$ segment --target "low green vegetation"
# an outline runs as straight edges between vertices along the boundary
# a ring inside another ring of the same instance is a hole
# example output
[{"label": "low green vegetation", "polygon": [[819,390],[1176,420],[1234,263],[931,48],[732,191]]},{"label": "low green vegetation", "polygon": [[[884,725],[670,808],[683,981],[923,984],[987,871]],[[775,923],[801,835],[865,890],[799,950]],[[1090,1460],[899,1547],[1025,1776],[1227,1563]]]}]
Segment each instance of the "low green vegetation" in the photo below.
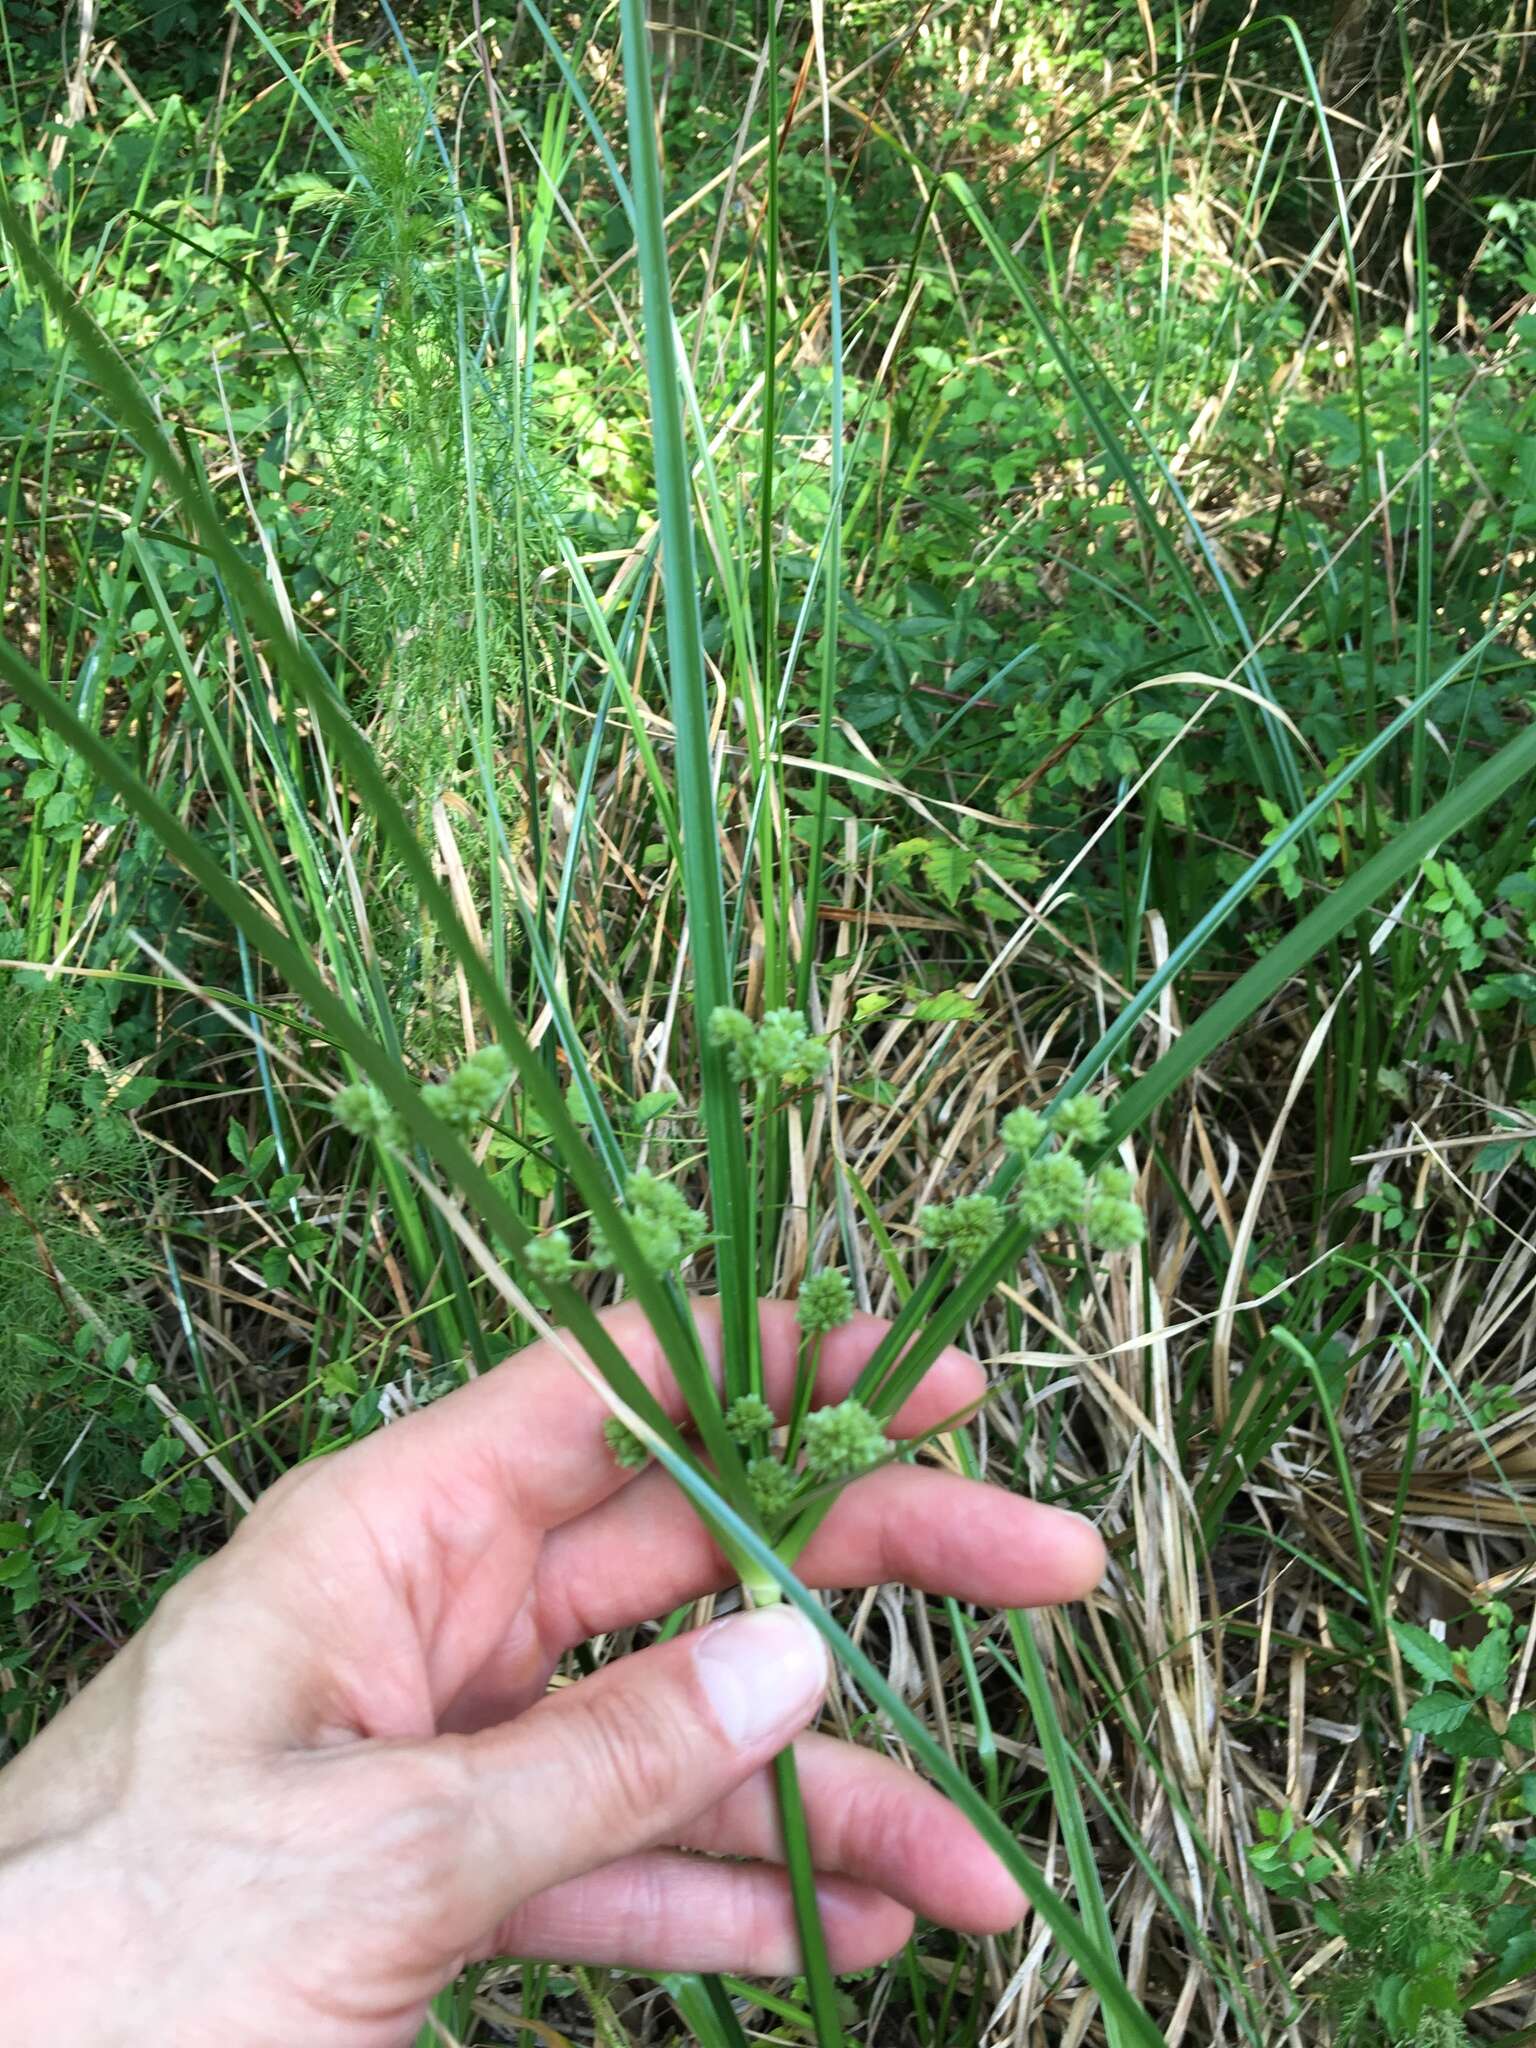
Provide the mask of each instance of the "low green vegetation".
[{"label": "low green vegetation", "polygon": [[[981,1943],[929,1928],[870,1978],[833,1982],[809,1914],[803,1977],[768,1986],[491,1963],[443,1996],[432,2042],[964,2044],[1536,2041],[1536,1742],[1531,1709],[1536,1129],[1536,239],[1527,22],[1519,7],[1066,5],[591,13],[360,4],[102,7],[79,18],[17,0],[0,29],[7,98],[0,262],[0,1760],[26,1740],[272,1482],[487,1370],[549,1319],[572,1327],[610,1384],[616,1458],[661,1461],[713,1525],[753,1597],[805,1599],[792,1565],[837,1488],[888,1456],[932,1457],[1089,1514],[1112,1558],[1094,1601],[1045,1616],[968,1609],[902,1589],[812,1609],[842,1658],[838,1725],[927,1767],[1012,1862],[1032,1906],[1016,1935]],[[916,1448],[884,1435],[905,1391],[950,1340],[988,1362],[984,1409]],[[641,1300],[689,1400],[679,1433],[602,1338],[595,1307]],[[771,1426],[750,1306],[757,1294],[797,1297],[803,1344],[794,1415]],[[819,1341],[859,1309],[895,1325],[849,1402],[811,1405]],[[722,1295],[727,1384],[716,1397],[682,1303]]]}]

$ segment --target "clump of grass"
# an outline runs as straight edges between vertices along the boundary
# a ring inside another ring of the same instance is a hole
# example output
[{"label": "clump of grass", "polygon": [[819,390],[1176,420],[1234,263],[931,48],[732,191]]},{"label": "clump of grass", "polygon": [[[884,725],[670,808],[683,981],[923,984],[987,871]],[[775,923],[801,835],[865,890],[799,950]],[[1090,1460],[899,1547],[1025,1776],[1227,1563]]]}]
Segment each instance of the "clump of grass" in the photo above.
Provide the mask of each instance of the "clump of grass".
[{"label": "clump of grass", "polygon": [[0,1246],[0,1415],[13,1442],[24,1434],[30,1465],[39,1466],[63,1456],[80,1427],[79,1380],[74,1340],[106,1308],[115,1332],[140,1337],[146,1322],[135,1291],[149,1269],[142,1232],[134,1220],[145,1204],[144,1154],[127,1112],[152,1089],[113,1075],[101,1050],[110,1023],[105,998],[78,991],[67,1000],[62,984],[22,970],[0,970]]},{"label": "clump of grass", "polygon": [[[419,90],[399,78],[389,81],[345,132],[356,175],[346,187],[305,191],[329,216],[326,253],[310,284],[316,351],[315,455],[321,472],[309,515],[316,562],[339,593],[351,659],[350,702],[375,727],[381,758],[423,817],[439,794],[492,777],[501,830],[517,837],[527,800],[511,715],[531,655],[524,583],[537,564],[519,558],[519,515],[535,516],[528,487],[529,435],[513,367],[488,335],[484,360],[466,374],[466,354],[487,331],[485,286]],[[464,816],[459,844],[473,873],[485,875],[497,835],[482,804]],[[411,942],[383,923],[393,949]]]},{"label": "clump of grass", "polygon": [[1344,1961],[1329,1972],[1323,1998],[1337,2025],[1337,2040],[1351,2048],[1466,2048],[1471,2039],[1464,2017],[1464,1995],[1479,1959],[1490,1951],[1489,1916],[1509,1884],[1508,1874],[1493,1857],[1465,1854],[1439,1857],[1417,1841],[1381,1853],[1351,1876],[1321,1923],[1347,1943]]}]

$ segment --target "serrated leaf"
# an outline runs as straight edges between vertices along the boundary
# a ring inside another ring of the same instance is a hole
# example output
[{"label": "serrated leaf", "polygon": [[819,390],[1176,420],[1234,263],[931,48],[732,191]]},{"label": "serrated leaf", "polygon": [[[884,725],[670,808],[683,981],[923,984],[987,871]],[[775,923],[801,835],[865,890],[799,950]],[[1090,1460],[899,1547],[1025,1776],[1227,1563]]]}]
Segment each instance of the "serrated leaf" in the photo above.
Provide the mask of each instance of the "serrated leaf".
[{"label": "serrated leaf", "polygon": [[1497,1758],[1501,1752],[1500,1739],[1482,1714],[1475,1710],[1460,1726],[1436,1738],[1444,1752],[1452,1758]]},{"label": "serrated leaf", "polygon": [[1415,1732],[1439,1736],[1460,1727],[1473,1711],[1473,1701],[1468,1697],[1445,1692],[1434,1692],[1412,1703],[1405,1717],[1405,1726]]},{"label": "serrated leaf", "polygon": [[637,1100],[631,1112],[631,1121],[641,1128],[678,1105],[680,1098],[676,1090],[668,1088],[648,1092]]},{"label": "serrated leaf", "polygon": [[1510,1638],[1507,1630],[1495,1628],[1489,1631],[1467,1656],[1465,1673],[1473,1691],[1480,1697],[1502,1700],[1505,1694],[1510,1660]]},{"label": "serrated leaf", "polygon": [[1423,1678],[1430,1682],[1455,1682],[1455,1667],[1451,1653],[1447,1646],[1424,1629],[1415,1625],[1393,1620],[1390,1626],[1403,1658]]},{"label": "serrated leaf", "polygon": [[974,998],[958,990],[951,990],[923,997],[914,1005],[913,1016],[917,1022],[948,1022],[969,1020],[979,1014],[979,1006]]},{"label": "serrated leaf", "polygon": [[923,870],[931,887],[948,908],[954,908],[972,873],[976,857],[971,848],[955,843],[934,842],[926,845],[922,857]]}]

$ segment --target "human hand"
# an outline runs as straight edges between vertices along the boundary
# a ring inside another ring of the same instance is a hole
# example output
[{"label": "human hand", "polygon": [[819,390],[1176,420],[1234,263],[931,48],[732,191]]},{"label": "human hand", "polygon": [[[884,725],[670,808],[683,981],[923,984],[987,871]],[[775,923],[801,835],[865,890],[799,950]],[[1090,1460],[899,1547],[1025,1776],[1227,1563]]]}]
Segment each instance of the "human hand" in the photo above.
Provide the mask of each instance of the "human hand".
[{"label": "human hand", "polygon": [[[169,1592],[144,1630],[0,1776],[0,1998],[11,2048],[153,2043],[173,2048],[410,2048],[431,1997],[470,1960],[503,1953],[667,1970],[790,1973],[799,1958],[767,1762],[814,1718],[828,1674],[820,1639],[790,1608],[741,1615],[616,1660],[578,1683],[547,1690],[561,1657],[579,1642],[640,1623],[732,1580],[716,1547],[665,1472],[620,1470],[604,1445],[602,1399],[555,1346],[541,1345],[346,1452],[299,1468],[268,1492],[228,1546]],[[833,1967],[864,1968],[901,1946],[917,1913],[971,1932],[1001,1931],[1023,1910],[1015,1885],[958,1812],[899,1764],[845,1743],[802,1733],[796,1747]],[[808,1584],[846,1587],[894,1580],[990,1605],[1034,1605],[1083,1595],[1103,1567],[1098,1536],[1078,1518],[933,1469],[891,1464],[844,1490],[798,1564]],[[894,1420],[898,1436],[928,1431],[981,1396],[981,1369],[948,1350]],[[886,1327],[863,1316],[824,1339],[817,1399],[845,1395]],[[609,1332],[673,1417],[684,1407],[645,1319],[628,1306],[605,1317]],[[798,1333],[789,1306],[762,1309],[766,1392],[782,1412],[792,1391]],[[719,1354],[715,1307],[695,1310],[708,1354]]]}]

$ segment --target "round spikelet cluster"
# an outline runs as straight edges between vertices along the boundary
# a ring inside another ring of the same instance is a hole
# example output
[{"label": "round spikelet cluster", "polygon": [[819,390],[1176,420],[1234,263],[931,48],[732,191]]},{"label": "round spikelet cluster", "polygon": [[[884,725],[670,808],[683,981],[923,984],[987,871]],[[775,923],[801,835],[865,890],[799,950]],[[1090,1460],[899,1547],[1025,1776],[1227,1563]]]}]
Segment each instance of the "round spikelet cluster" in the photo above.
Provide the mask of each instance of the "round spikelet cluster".
[{"label": "round spikelet cluster", "polygon": [[1129,1173],[1110,1163],[1091,1173],[1076,1155],[1076,1148],[1102,1146],[1110,1131],[1106,1105],[1097,1097],[1078,1095],[1060,1102],[1049,1116],[1021,1106],[1007,1114],[998,1134],[1019,1165],[1008,1202],[990,1193],[966,1194],[948,1203],[925,1206],[918,1215],[918,1231],[924,1247],[949,1255],[961,1266],[975,1264],[1012,1220],[1037,1237],[1063,1227],[1081,1228],[1092,1245],[1109,1252],[1131,1250],[1145,1238],[1145,1224]]},{"label": "round spikelet cluster", "polygon": [[787,1087],[802,1086],[819,1077],[826,1069],[830,1056],[826,1042],[812,1034],[802,1013],[787,1008],[768,1011],[756,1026],[746,1014],[730,1005],[717,1006],[709,1018],[707,1033],[711,1045],[726,1052],[731,1071],[737,1079],[762,1085],[774,1082]]},{"label": "round spikelet cluster", "polygon": [[828,1269],[807,1276],[801,1285],[796,1306],[797,1321],[807,1337],[821,1337],[850,1321],[855,1311],[855,1300],[852,1284],[847,1275],[840,1270]]}]

